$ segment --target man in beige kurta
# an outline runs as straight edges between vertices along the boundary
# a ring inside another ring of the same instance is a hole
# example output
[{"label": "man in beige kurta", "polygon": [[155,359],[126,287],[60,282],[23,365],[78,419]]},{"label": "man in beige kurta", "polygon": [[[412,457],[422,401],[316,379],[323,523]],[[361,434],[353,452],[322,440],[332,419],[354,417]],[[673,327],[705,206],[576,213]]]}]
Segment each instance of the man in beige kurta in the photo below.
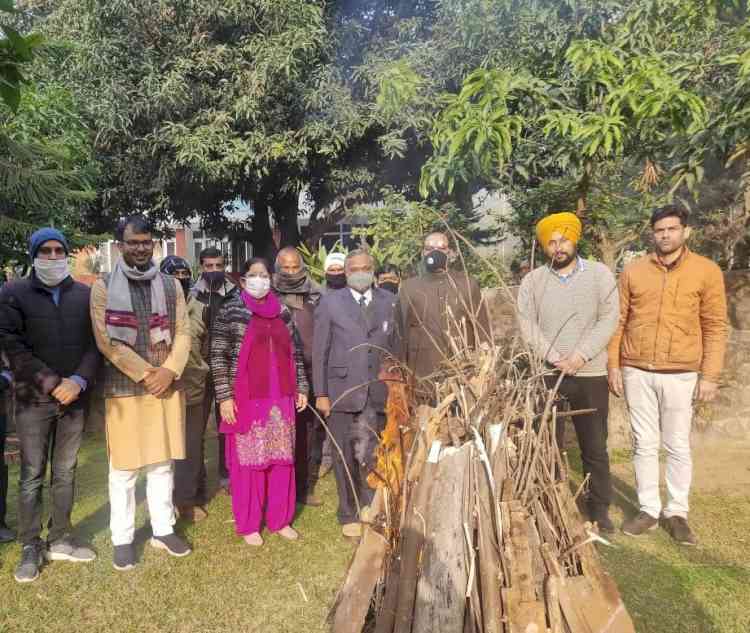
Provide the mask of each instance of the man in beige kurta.
[{"label": "man in beige kurta", "polygon": [[135,486],[139,471],[145,471],[147,479],[147,499],[153,535],[151,544],[176,556],[188,555],[191,549],[174,533],[173,480],[173,460],[185,458],[185,396],[179,381],[190,352],[190,326],[183,293],[176,280],[159,272],[152,261],[153,243],[147,220],[139,216],[132,216],[120,223],[117,234],[122,254],[109,278],[97,280],[92,289],[91,304],[92,320],[96,342],[106,362],[101,380],[104,389],[107,442],[110,463],[109,486],[114,567],[119,570],[131,569],[135,564],[133,541],[135,526]]}]

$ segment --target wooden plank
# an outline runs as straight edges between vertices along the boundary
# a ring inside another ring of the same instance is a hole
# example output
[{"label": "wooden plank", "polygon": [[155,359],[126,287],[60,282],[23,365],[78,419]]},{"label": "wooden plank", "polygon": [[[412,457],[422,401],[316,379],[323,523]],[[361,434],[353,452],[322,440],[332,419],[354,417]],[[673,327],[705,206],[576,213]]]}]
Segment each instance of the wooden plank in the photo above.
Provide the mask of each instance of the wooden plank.
[{"label": "wooden plank", "polygon": [[438,472],[432,495],[427,522],[429,530],[425,543],[422,570],[417,587],[412,633],[425,633],[463,631],[466,608],[466,591],[469,577],[463,524],[464,518],[463,510],[465,479],[471,473],[469,468],[471,445],[467,444],[450,454],[441,457],[438,467]]},{"label": "wooden plank", "polygon": [[419,563],[425,539],[427,506],[435,477],[436,464],[425,462],[411,500],[410,506],[407,510],[405,523],[400,535],[400,583],[396,607],[394,627],[394,633],[410,633],[413,616],[416,590],[419,573]]},{"label": "wooden plank", "polygon": [[355,553],[350,566],[344,583],[336,598],[331,614],[332,633],[361,633],[370,605],[374,589],[380,577],[387,550],[387,543],[385,538],[367,525],[363,533],[362,540]]},{"label": "wooden plank", "polygon": [[500,591],[502,583],[500,564],[499,547],[494,527],[493,510],[494,501],[485,469],[476,461],[473,468],[478,485],[477,495],[479,500],[478,538],[479,572],[481,584],[482,606],[482,619],[485,633],[502,633],[502,620],[503,612]]}]

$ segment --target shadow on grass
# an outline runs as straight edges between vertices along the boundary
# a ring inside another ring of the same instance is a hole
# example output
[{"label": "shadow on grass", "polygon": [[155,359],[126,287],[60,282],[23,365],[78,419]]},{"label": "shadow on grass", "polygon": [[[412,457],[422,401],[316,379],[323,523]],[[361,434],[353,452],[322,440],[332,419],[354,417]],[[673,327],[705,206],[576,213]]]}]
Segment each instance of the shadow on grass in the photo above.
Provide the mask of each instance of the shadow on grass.
[{"label": "shadow on grass", "polygon": [[[750,596],[750,569],[715,553],[709,541],[704,538],[697,548],[677,544],[661,529],[638,538],[629,537],[619,532],[612,537],[615,548],[599,547],[607,568],[616,580],[625,603],[635,623],[638,633],[746,633],[750,628],[750,615],[744,605]],[[613,509],[621,511],[624,518],[632,517],[639,511],[636,489],[628,482],[612,474]],[[568,445],[569,461],[572,473],[571,484],[574,489],[583,477],[579,450]],[[732,530],[731,519],[721,529]],[[740,531],[744,526],[736,525]]]}]

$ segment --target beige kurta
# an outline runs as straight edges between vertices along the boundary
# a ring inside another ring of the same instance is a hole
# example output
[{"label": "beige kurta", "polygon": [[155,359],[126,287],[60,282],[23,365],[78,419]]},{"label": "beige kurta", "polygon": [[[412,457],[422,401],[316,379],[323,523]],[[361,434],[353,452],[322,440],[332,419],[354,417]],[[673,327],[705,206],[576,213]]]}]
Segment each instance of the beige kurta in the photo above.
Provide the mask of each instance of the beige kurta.
[{"label": "beige kurta", "polygon": [[[110,398],[105,399],[105,418],[108,450],[111,466],[119,470],[134,470],[147,465],[185,457],[185,396],[181,388],[167,390],[166,396],[158,398],[150,395]],[[127,345],[110,339],[105,324],[105,314],[107,299],[107,287],[101,279],[93,285],[91,297],[91,317],[97,344],[102,354],[114,365],[134,382],[142,381],[150,364]],[[176,374],[180,378],[187,362],[191,344],[190,324],[183,294],[179,282],[175,280],[177,297],[175,335],[170,354],[162,365]]]}]

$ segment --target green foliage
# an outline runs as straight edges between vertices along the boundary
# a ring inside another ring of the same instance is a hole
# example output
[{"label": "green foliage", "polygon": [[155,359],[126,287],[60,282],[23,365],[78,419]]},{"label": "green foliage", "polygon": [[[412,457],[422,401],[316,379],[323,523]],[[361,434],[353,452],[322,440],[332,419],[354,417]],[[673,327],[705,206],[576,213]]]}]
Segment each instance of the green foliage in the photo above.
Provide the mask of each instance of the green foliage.
[{"label": "green foliage", "polygon": [[2,12],[13,17],[16,12],[13,0],[0,0],[0,31],[4,35],[0,40],[0,99],[12,112],[17,110],[21,100],[21,87],[26,81],[24,73],[26,68],[33,58],[35,50],[39,47],[42,41],[41,37],[37,34],[22,35],[16,28],[2,19]]},{"label": "green foliage", "polygon": [[316,249],[312,250],[305,244],[300,244],[297,248],[301,255],[311,277],[317,282],[322,284],[325,280],[325,260],[330,253],[339,252],[346,254],[346,250],[338,241],[330,250],[326,249],[325,245],[319,243]]},{"label": "green foliage", "polygon": [[492,267],[498,267],[499,263],[496,258],[483,259],[475,249],[481,246],[475,224],[453,205],[447,204],[436,209],[423,202],[407,200],[403,195],[391,190],[383,190],[381,205],[356,207],[354,211],[357,215],[366,217],[369,225],[353,232],[367,242],[371,252],[379,265],[390,264],[397,265],[404,274],[419,273],[424,239],[431,231],[439,231],[460,237],[452,239],[457,256],[456,266],[465,269],[477,277],[481,285],[494,286],[498,281]]}]

